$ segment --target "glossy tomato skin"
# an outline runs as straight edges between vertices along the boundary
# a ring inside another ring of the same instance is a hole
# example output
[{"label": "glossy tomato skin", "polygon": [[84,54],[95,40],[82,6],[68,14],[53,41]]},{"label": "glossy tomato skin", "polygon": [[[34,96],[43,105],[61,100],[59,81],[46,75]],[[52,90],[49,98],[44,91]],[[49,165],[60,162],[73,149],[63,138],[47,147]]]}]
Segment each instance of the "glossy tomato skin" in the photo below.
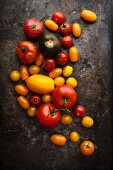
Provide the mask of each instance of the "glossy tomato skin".
[{"label": "glossy tomato skin", "polygon": [[59,28],[60,33],[63,35],[69,35],[70,34],[72,29],[71,25],[67,23],[63,23]]},{"label": "glossy tomato skin", "polygon": [[52,100],[53,104],[57,107],[55,108],[62,109],[67,109],[72,108],[75,103],[77,102],[77,97],[78,99],[76,91],[70,86],[68,85],[61,85],[63,86],[56,87],[53,92],[52,95]]},{"label": "glossy tomato skin", "polygon": [[23,41],[19,43],[16,49],[16,54],[18,58],[20,61],[21,62],[25,64],[29,64],[34,62],[37,58],[38,52],[37,46],[33,43],[28,41]]},{"label": "glossy tomato skin", "polygon": [[53,127],[57,125],[60,121],[61,119],[61,115],[59,111],[57,111],[57,110],[53,104],[50,104],[47,103],[43,104],[38,108],[37,113],[37,118],[40,124],[44,126],[45,127]]},{"label": "glossy tomato skin", "polygon": [[29,101],[31,105],[35,106],[40,105],[41,101],[41,99],[40,95],[36,94],[31,96]]},{"label": "glossy tomato skin", "polygon": [[85,107],[81,105],[77,105],[74,109],[74,114],[79,117],[81,117],[85,116],[87,111]]},{"label": "glossy tomato skin", "polygon": [[61,43],[63,47],[68,48],[72,46],[73,42],[73,40],[71,36],[69,35],[64,36],[61,40]]},{"label": "glossy tomato skin", "polygon": [[32,39],[36,39],[43,33],[44,29],[43,25],[40,21],[33,18],[29,18],[31,19],[27,19],[25,22],[24,27],[24,32],[27,37]]},{"label": "glossy tomato skin", "polygon": [[53,13],[52,18],[53,21],[60,25],[61,24],[65,21],[65,17],[63,13],[59,11],[55,11],[57,12]]},{"label": "glossy tomato skin", "polygon": [[69,58],[68,57],[66,53],[65,52],[61,52],[57,55],[56,60],[57,64],[61,65],[65,65],[67,62]]},{"label": "glossy tomato skin", "polygon": [[55,59],[51,58],[46,58],[44,61],[44,69],[47,71],[51,71],[56,68],[56,63]]}]

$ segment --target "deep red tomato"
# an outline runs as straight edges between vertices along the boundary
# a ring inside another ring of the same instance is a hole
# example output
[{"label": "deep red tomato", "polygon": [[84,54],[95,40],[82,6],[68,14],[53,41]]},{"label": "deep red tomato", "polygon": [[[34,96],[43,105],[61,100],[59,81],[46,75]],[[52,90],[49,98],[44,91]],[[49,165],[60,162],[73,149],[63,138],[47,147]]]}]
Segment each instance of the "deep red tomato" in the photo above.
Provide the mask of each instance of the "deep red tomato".
[{"label": "deep red tomato", "polygon": [[52,18],[52,20],[58,24],[61,24],[65,21],[65,17],[63,13],[59,11],[55,11],[57,12],[53,13]]},{"label": "deep red tomato", "polygon": [[65,109],[72,108],[73,106],[77,101],[77,94],[75,90],[70,86],[68,85],[61,85],[63,86],[56,87],[53,92],[52,94],[52,98],[53,104],[57,107],[55,108],[61,109]]},{"label": "deep red tomato", "polygon": [[27,19],[25,22],[24,27],[24,32],[27,37],[32,39],[36,39],[43,33],[44,29],[43,25],[40,21],[33,18],[29,18],[31,19]]},{"label": "deep red tomato", "polygon": [[47,103],[43,104],[38,108],[37,113],[37,118],[40,124],[41,124],[46,127],[53,127],[57,125],[60,121],[61,119],[61,115],[59,111],[57,111],[57,110],[53,104],[50,104]]},{"label": "deep red tomato", "polygon": [[37,58],[38,52],[37,46],[33,43],[28,41],[23,41],[19,43],[16,49],[16,54],[18,58],[20,61],[21,62],[25,64],[29,64],[34,62]]},{"label": "deep red tomato", "polygon": [[34,106],[40,105],[41,101],[41,99],[40,95],[36,94],[31,96],[29,101],[31,105],[35,105]]},{"label": "deep red tomato", "polygon": [[67,23],[63,23],[59,28],[60,33],[63,35],[69,35],[71,33],[71,29],[72,29],[71,25]]},{"label": "deep red tomato", "polygon": [[66,53],[64,52],[60,52],[56,57],[56,62],[60,65],[65,65],[67,62],[69,58],[68,57]]},{"label": "deep red tomato", "polygon": [[66,48],[68,48],[72,46],[73,42],[73,40],[71,36],[67,35],[68,36],[64,36],[61,40],[62,45]]},{"label": "deep red tomato", "polygon": [[51,70],[55,69],[56,65],[56,63],[55,59],[51,58],[46,58],[44,61],[44,69],[47,71],[53,71]]},{"label": "deep red tomato", "polygon": [[81,105],[77,105],[74,109],[74,114],[77,116],[81,117],[85,116],[86,112],[86,108],[85,107]]}]

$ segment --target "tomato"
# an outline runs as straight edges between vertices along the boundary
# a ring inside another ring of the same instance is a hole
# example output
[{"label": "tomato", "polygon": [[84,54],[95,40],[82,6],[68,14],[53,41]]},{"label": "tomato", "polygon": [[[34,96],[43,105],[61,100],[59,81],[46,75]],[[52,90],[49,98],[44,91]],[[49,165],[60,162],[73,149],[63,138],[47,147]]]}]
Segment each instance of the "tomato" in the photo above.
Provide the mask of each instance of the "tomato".
[{"label": "tomato", "polygon": [[83,117],[86,113],[87,111],[85,107],[81,105],[77,105],[74,109],[74,114],[79,117]]},{"label": "tomato", "polygon": [[66,80],[66,84],[67,84],[74,88],[77,86],[77,81],[74,77],[70,77]]},{"label": "tomato", "polygon": [[23,109],[28,109],[30,107],[29,102],[30,101],[26,100],[28,99],[23,96],[19,96],[17,99],[17,101],[19,104]]},{"label": "tomato", "polygon": [[36,39],[43,33],[44,29],[43,25],[40,21],[35,19],[36,18],[29,18],[31,19],[27,19],[25,22],[24,27],[24,32],[27,37],[32,39]]},{"label": "tomato", "polygon": [[63,115],[61,119],[61,123],[65,125],[69,125],[72,124],[73,121],[72,116],[71,116],[67,114],[66,114],[64,115]]},{"label": "tomato", "polygon": [[52,18],[52,20],[58,24],[61,24],[65,21],[65,17],[63,13],[59,11],[55,11],[57,12],[53,13]]},{"label": "tomato", "polygon": [[60,86],[64,85],[65,81],[65,79],[63,77],[59,76],[60,77],[56,77],[54,80],[54,83],[56,86]]},{"label": "tomato", "polygon": [[81,36],[81,30],[82,32],[81,27],[82,26],[78,23],[74,23],[72,26],[72,32],[74,36],[78,38],[79,37]]},{"label": "tomato", "polygon": [[29,101],[31,105],[35,106],[40,105],[41,101],[41,99],[40,95],[36,94],[35,94],[31,96]]},{"label": "tomato", "polygon": [[46,19],[45,21],[45,25],[49,30],[54,31],[54,32],[58,30],[58,26],[54,21],[50,19]]},{"label": "tomato", "polygon": [[50,103],[51,101],[51,95],[49,94],[44,94],[42,97],[42,102],[46,103]]},{"label": "tomato", "polygon": [[68,85],[64,85],[62,86],[56,87],[53,92],[52,95],[52,99],[53,103],[56,107],[56,108],[61,109],[65,108],[64,109],[72,108],[73,106],[77,101],[77,95],[76,91],[70,86]]},{"label": "tomato", "polygon": [[83,117],[82,121],[82,125],[85,127],[89,128],[93,126],[94,122],[92,118],[90,116],[87,116]]},{"label": "tomato", "polygon": [[19,84],[15,86],[15,90],[17,94],[19,94],[23,96],[26,96],[27,95],[29,90],[28,89],[26,86]]},{"label": "tomato", "polygon": [[44,55],[40,53],[38,54],[40,55],[38,55],[36,60],[35,63],[37,66],[41,66],[43,64],[44,60]]},{"label": "tomato", "polygon": [[73,40],[71,36],[69,35],[64,36],[61,40],[62,46],[66,48],[68,48],[72,46],[73,42]]},{"label": "tomato", "polygon": [[44,103],[46,104],[42,104],[38,109],[37,112],[37,116],[39,123],[46,127],[53,127],[55,126],[60,122],[61,118],[60,112],[58,111],[57,110],[53,104],[52,104]]},{"label": "tomato", "polygon": [[81,16],[85,21],[90,22],[91,22],[91,23],[96,21],[97,20],[97,16],[96,13],[95,13],[92,11],[84,9],[83,11],[82,9]]},{"label": "tomato", "polygon": [[27,111],[28,116],[33,117],[35,117],[37,113],[37,110],[35,106],[33,106],[29,107],[29,109]]},{"label": "tomato", "polygon": [[37,59],[38,51],[37,47],[34,43],[27,41],[23,41],[19,43],[16,49],[16,54],[18,58],[20,61],[21,62],[25,64],[29,64],[33,62]]},{"label": "tomato", "polygon": [[60,146],[64,146],[65,145],[67,140],[65,136],[59,134],[55,134],[50,137],[50,141],[54,144]]},{"label": "tomato", "polygon": [[69,35],[71,32],[72,27],[71,26],[69,23],[63,23],[59,28],[60,33],[63,35]]},{"label": "tomato", "polygon": [[20,76],[22,81],[23,79],[23,81],[28,79],[29,75],[28,69],[26,65],[21,65],[20,70]]},{"label": "tomato", "polygon": [[46,58],[44,61],[44,69],[47,71],[53,71],[51,70],[55,69],[56,65],[56,63],[55,59],[51,58]]},{"label": "tomato", "polygon": [[53,79],[61,75],[62,73],[62,69],[60,68],[56,68],[50,72],[49,73],[49,77]]},{"label": "tomato", "polygon": [[10,77],[12,81],[18,81],[20,79],[20,75],[19,71],[15,70],[10,73]]},{"label": "tomato", "polygon": [[83,141],[80,145],[80,150],[82,154],[87,155],[92,155],[93,154],[95,150],[95,146],[91,141],[87,140]]},{"label": "tomato", "polygon": [[57,64],[61,65],[65,65],[67,62],[69,58],[68,57],[66,53],[65,52],[61,52],[57,54],[56,59]]},{"label": "tomato", "polygon": [[79,53],[78,49],[74,46],[72,46],[69,50],[69,57],[71,62],[77,62],[79,59]]},{"label": "tomato", "polygon": [[73,67],[69,66],[65,66],[63,69],[63,74],[65,77],[69,77],[73,72]]},{"label": "tomato", "polygon": [[73,142],[78,142],[80,140],[80,136],[78,132],[73,131],[73,132],[70,133],[70,140]]},{"label": "tomato", "polygon": [[34,74],[38,74],[40,71],[40,67],[36,65],[31,65],[29,68],[29,73],[33,75]]}]

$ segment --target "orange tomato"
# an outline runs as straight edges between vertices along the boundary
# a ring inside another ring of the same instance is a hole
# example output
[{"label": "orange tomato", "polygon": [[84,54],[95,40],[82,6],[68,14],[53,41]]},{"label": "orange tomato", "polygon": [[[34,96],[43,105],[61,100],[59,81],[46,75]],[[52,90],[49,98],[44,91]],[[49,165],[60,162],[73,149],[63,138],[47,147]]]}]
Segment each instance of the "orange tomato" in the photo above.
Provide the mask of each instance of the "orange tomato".
[{"label": "orange tomato", "polygon": [[19,96],[17,99],[18,102],[20,106],[24,109],[28,109],[30,106],[29,101],[23,96]]},{"label": "orange tomato", "polygon": [[78,38],[79,37],[81,36],[81,27],[79,23],[74,23],[72,26],[72,32],[74,36]]},{"label": "orange tomato", "polygon": [[29,75],[28,69],[26,65],[22,65],[20,68],[20,76],[22,80],[24,80],[28,79]]},{"label": "orange tomato", "polygon": [[67,140],[65,136],[59,134],[55,134],[50,137],[50,141],[54,144],[60,146],[64,146],[65,145]]},{"label": "orange tomato", "polygon": [[98,19],[97,18],[96,14],[92,11],[88,10],[83,10],[81,13],[81,17],[85,20],[89,22],[94,22]]},{"label": "orange tomato", "polygon": [[58,30],[58,26],[54,21],[50,19],[46,19],[45,21],[45,25],[49,30],[56,31]]},{"label": "orange tomato", "polygon": [[28,93],[28,88],[26,86],[18,84],[18,85],[15,86],[15,90],[17,94],[24,96],[26,96]]},{"label": "orange tomato", "polygon": [[81,153],[85,155],[89,155],[93,154],[93,153],[95,149],[95,145],[90,141],[88,140],[83,141],[80,145],[80,149]]},{"label": "orange tomato", "polygon": [[37,66],[41,66],[43,64],[44,60],[44,56],[40,53],[37,58],[36,62],[35,63]]},{"label": "orange tomato", "polygon": [[79,55],[78,49],[74,46],[72,46],[69,50],[69,55],[71,62],[77,62],[78,60],[78,53]]},{"label": "orange tomato", "polygon": [[61,75],[62,73],[62,69],[60,68],[56,68],[50,72],[49,73],[49,77],[53,79]]}]

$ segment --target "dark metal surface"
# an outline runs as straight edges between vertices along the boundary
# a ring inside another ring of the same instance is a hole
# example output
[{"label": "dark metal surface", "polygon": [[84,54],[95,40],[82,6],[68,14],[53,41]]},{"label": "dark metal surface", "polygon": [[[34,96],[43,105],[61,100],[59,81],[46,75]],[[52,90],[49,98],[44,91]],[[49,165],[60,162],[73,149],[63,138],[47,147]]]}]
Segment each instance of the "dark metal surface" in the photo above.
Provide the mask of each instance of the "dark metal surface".
[{"label": "dark metal surface", "polygon": [[[111,55],[111,0],[39,0],[1,0],[0,4],[0,59],[1,69],[0,73],[1,75],[0,88],[2,108],[0,114],[0,169],[3,170],[58,170],[112,170],[112,126],[111,103],[111,76],[112,78],[111,69],[112,64]],[[32,17],[38,18],[39,20],[43,20],[48,15],[54,12],[56,10],[61,10],[65,13],[67,20],[71,22],[76,21],[80,21],[83,31],[82,35],[80,39],[75,39],[75,44],[78,48],[80,52],[80,59],[77,64],[73,64],[74,70],[74,75],[78,81],[77,91],[79,95],[79,102],[87,107],[89,115],[93,117],[95,121],[94,127],[90,129],[83,128],[79,118],[74,118],[74,123],[70,126],[62,126],[61,123],[58,127],[51,129],[46,129],[39,125],[35,118],[31,119],[26,115],[26,111],[24,111],[17,105],[16,100],[17,96],[14,91],[14,83],[10,81],[9,76],[10,71],[19,68],[19,64],[15,55],[15,49],[18,42],[25,39],[25,37],[22,28],[25,19]],[[67,144],[62,148],[52,145],[49,141],[49,136],[56,132],[64,134],[68,139],[69,133],[73,130],[77,130],[83,139],[89,138],[97,145],[97,149],[93,155],[89,157],[82,156],[79,150],[79,143],[72,143],[68,140]],[[96,23],[92,24],[86,23],[80,19],[80,13],[83,8],[87,8],[93,10],[97,13],[98,19]]]}]

